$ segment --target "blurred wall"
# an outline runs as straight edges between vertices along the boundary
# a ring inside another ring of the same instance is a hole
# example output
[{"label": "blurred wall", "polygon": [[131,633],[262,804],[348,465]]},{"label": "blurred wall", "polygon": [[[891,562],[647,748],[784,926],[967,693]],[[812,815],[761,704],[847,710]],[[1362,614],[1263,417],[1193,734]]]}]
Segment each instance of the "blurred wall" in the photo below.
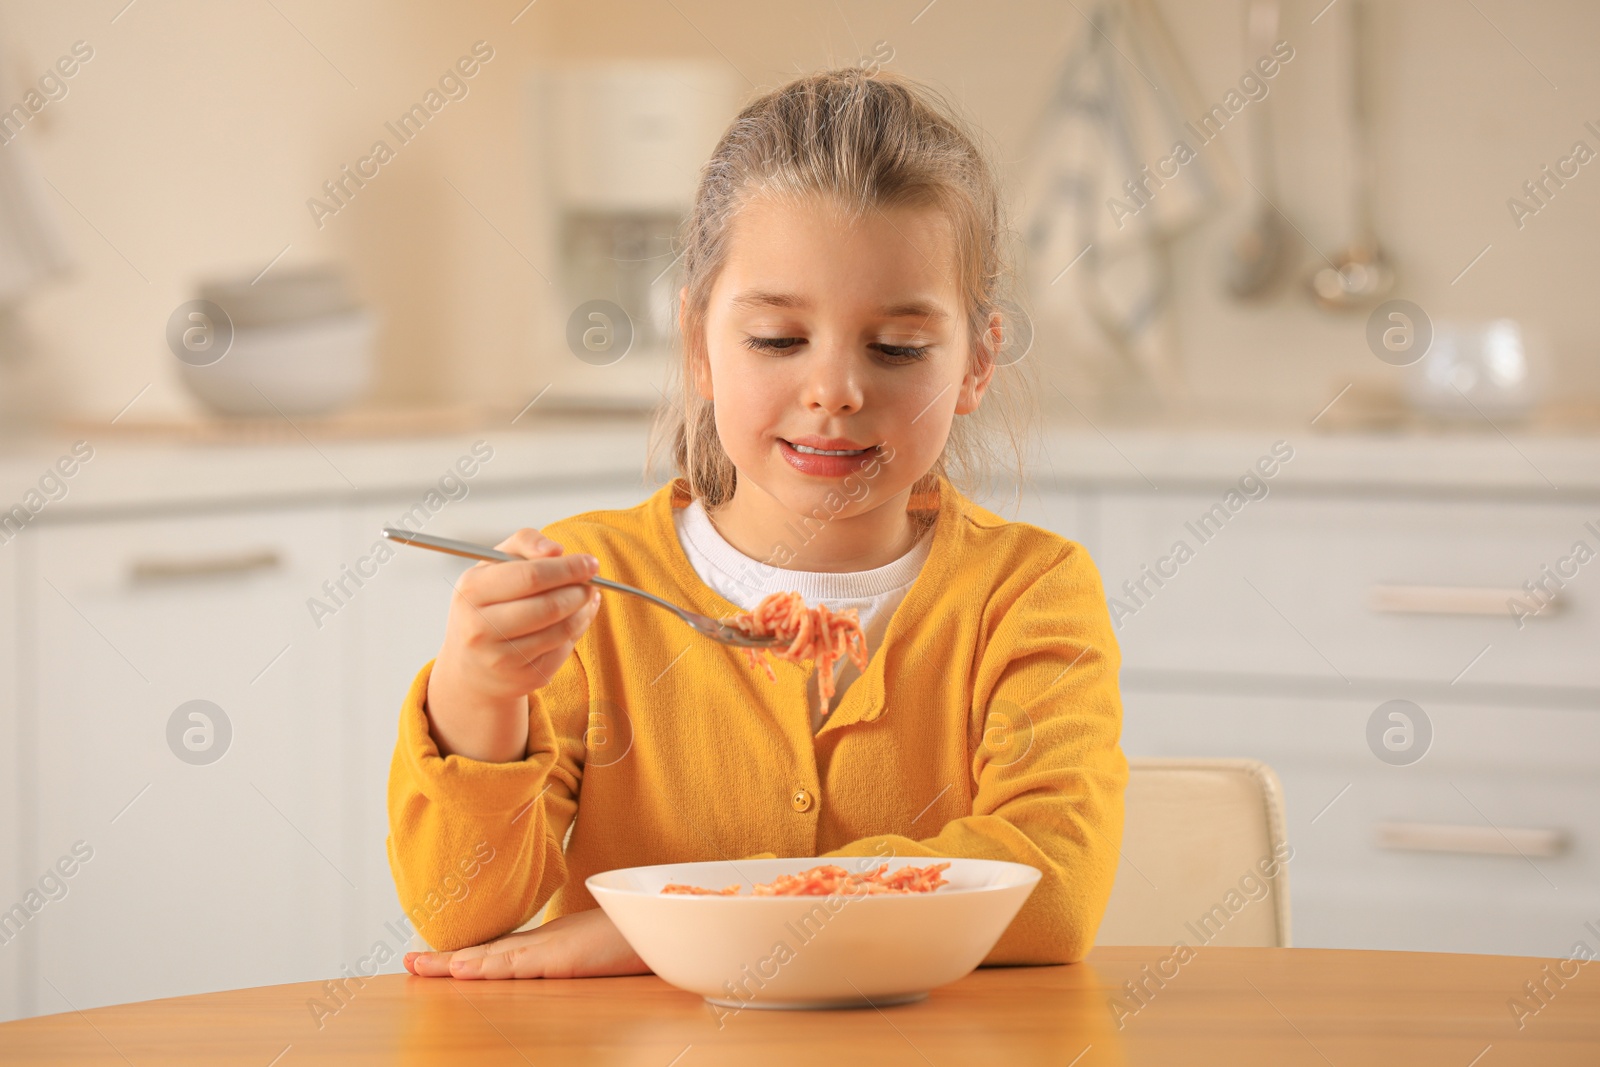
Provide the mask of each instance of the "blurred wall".
[{"label": "blurred wall", "polygon": [[[756,89],[828,63],[856,63],[887,41],[895,68],[944,86],[983,124],[1012,172],[1031,152],[1026,139],[1064,58],[1087,26],[1075,7],[1048,2],[737,3],[726,0],[454,3],[280,0],[222,4],[185,0],[0,4],[15,81],[30,84],[81,39],[95,54],[16,139],[35,151],[80,260],[75,275],[40,290],[24,307],[40,370],[60,411],[110,418],[139,395],[133,413],[152,418],[194,411],[162,340],[166,319],[202,275],[337,256],[350,262],[361,292],[384,317],[377,404],[531,397],[541,387],[540,360],[565,358],[541,260],[520,102],[524,71],[541,57],[689,56],[726,60]],[[1600,73],[1590,53],[1600,34],[1600,6],[1582,1],[1395,0],[1375,4],[1379,231],[1402,270],[1402,292],[1437,316],[1513,315],[1541,323],[1555,342],[1562,393],[1600,393],[1600,344],[1590,305],[1600,266],[1600,163],[1590,164],[1519,230],[1505,202],[1581,139],[1600,150],[1584,121],[1600,122]],[[1373,372],[1359,317],[1328,318],[1297,296],[1256,310],[1223,299],[1215,267],[1234,220],[1220,219],[1178,246],[1181,359],[1199,409],[1301,418],[1315,412],[1342,383]],[[1295,43],[1296,59],[1273,84],[1281,154],[1281,204],[1312,244],[1331,252],[1349,232],[1340,8],[1287,2],[1281,36]],[[454,101],[320,229],[306,205],[480,39],[495,53]],[[1160,0],[1205,99],[1218,100],[1246,67],[1237,2]],[[1243,163],[1244,139],[1228,130],[1224,147]],[[1041,334],[1039,358],[1062,358]],[[26,85],[4,86],[7,106]]]}]

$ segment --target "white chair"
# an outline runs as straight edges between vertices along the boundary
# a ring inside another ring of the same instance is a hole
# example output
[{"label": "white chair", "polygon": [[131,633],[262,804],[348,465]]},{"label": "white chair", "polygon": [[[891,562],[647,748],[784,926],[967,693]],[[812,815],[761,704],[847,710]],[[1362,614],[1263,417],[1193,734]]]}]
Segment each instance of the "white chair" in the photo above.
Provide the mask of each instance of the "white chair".
[{"label": "white chair", "polygon": [[1121,855],[1113,890],[1095,942],[1102,945],[1156,945],[1289,947],[1290,941],[1288,870],[1293,855],[1287,848],[1283,796],[1278,778],[1268,765],[1251,759],[1131,758]]}]

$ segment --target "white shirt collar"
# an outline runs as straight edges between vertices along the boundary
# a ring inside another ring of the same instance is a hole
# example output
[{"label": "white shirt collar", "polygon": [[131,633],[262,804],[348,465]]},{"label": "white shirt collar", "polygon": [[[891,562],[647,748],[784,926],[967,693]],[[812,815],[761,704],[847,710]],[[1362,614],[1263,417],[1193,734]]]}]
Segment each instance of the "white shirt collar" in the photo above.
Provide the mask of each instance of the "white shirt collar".
[{"label": "white shirt collar", "polygon": [[[726,541],[712,524],[699,499],[673,512],[682,543],[728,579],[727,584],[749,593],[748,603],[753,605],[770,592],[791,591],[798,593],[807,603],[866,600],[909,587],[915,581],[931,549],[933,539],[926,530],[913,547],[896,560],[876,568],[851,572],[825,572],[785,569],[745,555]],[[790,547],[798,547],[799,531]]]}]

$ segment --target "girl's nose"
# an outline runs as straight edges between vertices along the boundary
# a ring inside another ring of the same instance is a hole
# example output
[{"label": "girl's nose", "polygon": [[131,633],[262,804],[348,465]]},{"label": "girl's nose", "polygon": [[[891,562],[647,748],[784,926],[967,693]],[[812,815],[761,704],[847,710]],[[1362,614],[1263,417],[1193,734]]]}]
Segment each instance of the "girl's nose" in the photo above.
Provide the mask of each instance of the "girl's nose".
[{"label": "girl's nose", "polygon": [[809,407],[826,411],[848,413],[859,411],[863,402],[860,374],[855,355],[844,343],[816,343],[806,369],[804,402]]}]

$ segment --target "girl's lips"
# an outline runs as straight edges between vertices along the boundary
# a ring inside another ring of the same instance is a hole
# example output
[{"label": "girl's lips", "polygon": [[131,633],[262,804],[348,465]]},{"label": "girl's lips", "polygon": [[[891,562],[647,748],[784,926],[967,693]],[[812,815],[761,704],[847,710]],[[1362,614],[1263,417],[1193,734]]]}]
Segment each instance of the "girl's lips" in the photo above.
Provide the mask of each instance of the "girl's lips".
[{"label": "girl's lips", "polygon": [[778,441],[781,454],[790,465],[802,473],[822,477],[840,477],[851,473],[875,459],[878,450],[870,448],[857,455],[845,456],[827,456],[800,452],[787,441],[779,437]]}]

